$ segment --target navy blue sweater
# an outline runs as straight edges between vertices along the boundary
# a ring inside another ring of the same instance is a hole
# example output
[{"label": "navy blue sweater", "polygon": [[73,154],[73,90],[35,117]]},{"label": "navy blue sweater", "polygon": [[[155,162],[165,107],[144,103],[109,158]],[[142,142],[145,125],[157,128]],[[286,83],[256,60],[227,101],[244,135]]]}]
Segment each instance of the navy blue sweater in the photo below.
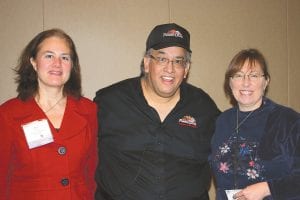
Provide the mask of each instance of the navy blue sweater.
[{"label": "navy blue sweater", "polygon": [[[241,189],[247,186],[258,182],[267,181],[272,195],[264,199],[276,199],[281,200],[296,199],[300,199],[300,115],[292,109],[279,105],[266,98],[265,98],[261,107],[256,110],[252,113],[238,111],[236,107],[230,109],[221,114],[218,119],[216,125],[216,130],[211,142],[212,148],[212,153],[210,157],[211,166],[216,179],[217,191],[217,199],[227,199],[224,190],[237,188]],[[240,124],[238,133],[236,132],[237,120],[238,115]],[[242,124],[241,122],[248,116],[248,117]]]}]

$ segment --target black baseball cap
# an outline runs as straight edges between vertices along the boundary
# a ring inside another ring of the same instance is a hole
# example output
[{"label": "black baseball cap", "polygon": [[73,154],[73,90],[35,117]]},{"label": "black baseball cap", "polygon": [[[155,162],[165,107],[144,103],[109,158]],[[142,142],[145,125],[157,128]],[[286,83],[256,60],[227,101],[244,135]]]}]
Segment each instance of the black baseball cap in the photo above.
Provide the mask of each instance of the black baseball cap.
[{"label": "black baseball cap", "polygon": [[146,42],[146,51],[152,48],[156,50],[168,47],[175,46],[181,47],[187,50],[187,51],[192,52],[190,48],[190,35],[188,31],[184,28],[174,23],[167,23],[169,24],[164,24],[158,25],[151,31]]}]

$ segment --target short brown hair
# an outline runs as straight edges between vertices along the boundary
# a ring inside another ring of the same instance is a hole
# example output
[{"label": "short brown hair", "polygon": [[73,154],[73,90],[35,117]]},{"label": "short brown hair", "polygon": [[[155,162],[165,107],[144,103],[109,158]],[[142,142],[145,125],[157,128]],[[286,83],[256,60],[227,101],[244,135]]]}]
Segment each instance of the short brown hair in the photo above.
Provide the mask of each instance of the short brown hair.
[{"label": "short brown hair", "polygon": [[[256,62],[257,63],[259,64],[263,72],[265,80],[270,80],[270,75],[268,71],[268,67],[265,59],[261,52],[256,49],[246,49],[242,50],[236,54],[230,62],[230,63],[225,74],[224,89],[226,97],[230,99],[230,103],[235,106],[236,104],[237,106],[237,102],[232,93],[232,91],[230,87],[230,78],[236,73],[241,70],[241,69],[246,61],[248,61],[250,66],[254,66]],[[267,92],[267,88],[266,87],[265,93]]]}]

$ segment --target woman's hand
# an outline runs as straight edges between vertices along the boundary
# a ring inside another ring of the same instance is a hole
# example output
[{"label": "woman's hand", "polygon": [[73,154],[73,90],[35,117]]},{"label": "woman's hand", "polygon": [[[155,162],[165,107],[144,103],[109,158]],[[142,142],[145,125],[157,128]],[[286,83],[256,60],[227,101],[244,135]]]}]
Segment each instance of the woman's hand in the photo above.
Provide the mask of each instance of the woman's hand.
[{"label": "woman's hand", "polygon": [[258,183],[255,184],[251,185],[250,185],[243,189],[239,192],[234,195],[233,198],[239,200],[261,200],[265,197],[270,195],[270,191],[267,182],[262,182]]}]

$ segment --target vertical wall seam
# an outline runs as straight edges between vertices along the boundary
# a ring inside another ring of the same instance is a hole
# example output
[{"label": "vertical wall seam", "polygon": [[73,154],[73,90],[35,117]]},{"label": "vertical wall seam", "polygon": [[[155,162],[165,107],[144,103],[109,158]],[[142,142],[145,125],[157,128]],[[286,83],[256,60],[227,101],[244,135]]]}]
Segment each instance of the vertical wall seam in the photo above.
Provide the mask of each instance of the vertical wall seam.
[{"label": "vertical wall seam", "polygon": [[286,46],[287,50],[287,78],[288,82],[287,87],[287,92],[288,96],[287,94],[288,100],[288,106],[291,106],[290,97],[291,94],[290,89],[291,80],[290,79],[290,55],[289,38],[289,0],[286,0],[286,34],[287,48]]},{"label": "vertical wall seam", "polygon": [[171,11],[170,0],[168,0],[168,8],[169,14],[168,12],[169,16],[167,17],[169,17],[168,22],[171,23]]},{"label": "vertical wall seam", "polygon": [[44,32],[45,29],[45,0],[43,0],[42,3],[42,28]]}]

